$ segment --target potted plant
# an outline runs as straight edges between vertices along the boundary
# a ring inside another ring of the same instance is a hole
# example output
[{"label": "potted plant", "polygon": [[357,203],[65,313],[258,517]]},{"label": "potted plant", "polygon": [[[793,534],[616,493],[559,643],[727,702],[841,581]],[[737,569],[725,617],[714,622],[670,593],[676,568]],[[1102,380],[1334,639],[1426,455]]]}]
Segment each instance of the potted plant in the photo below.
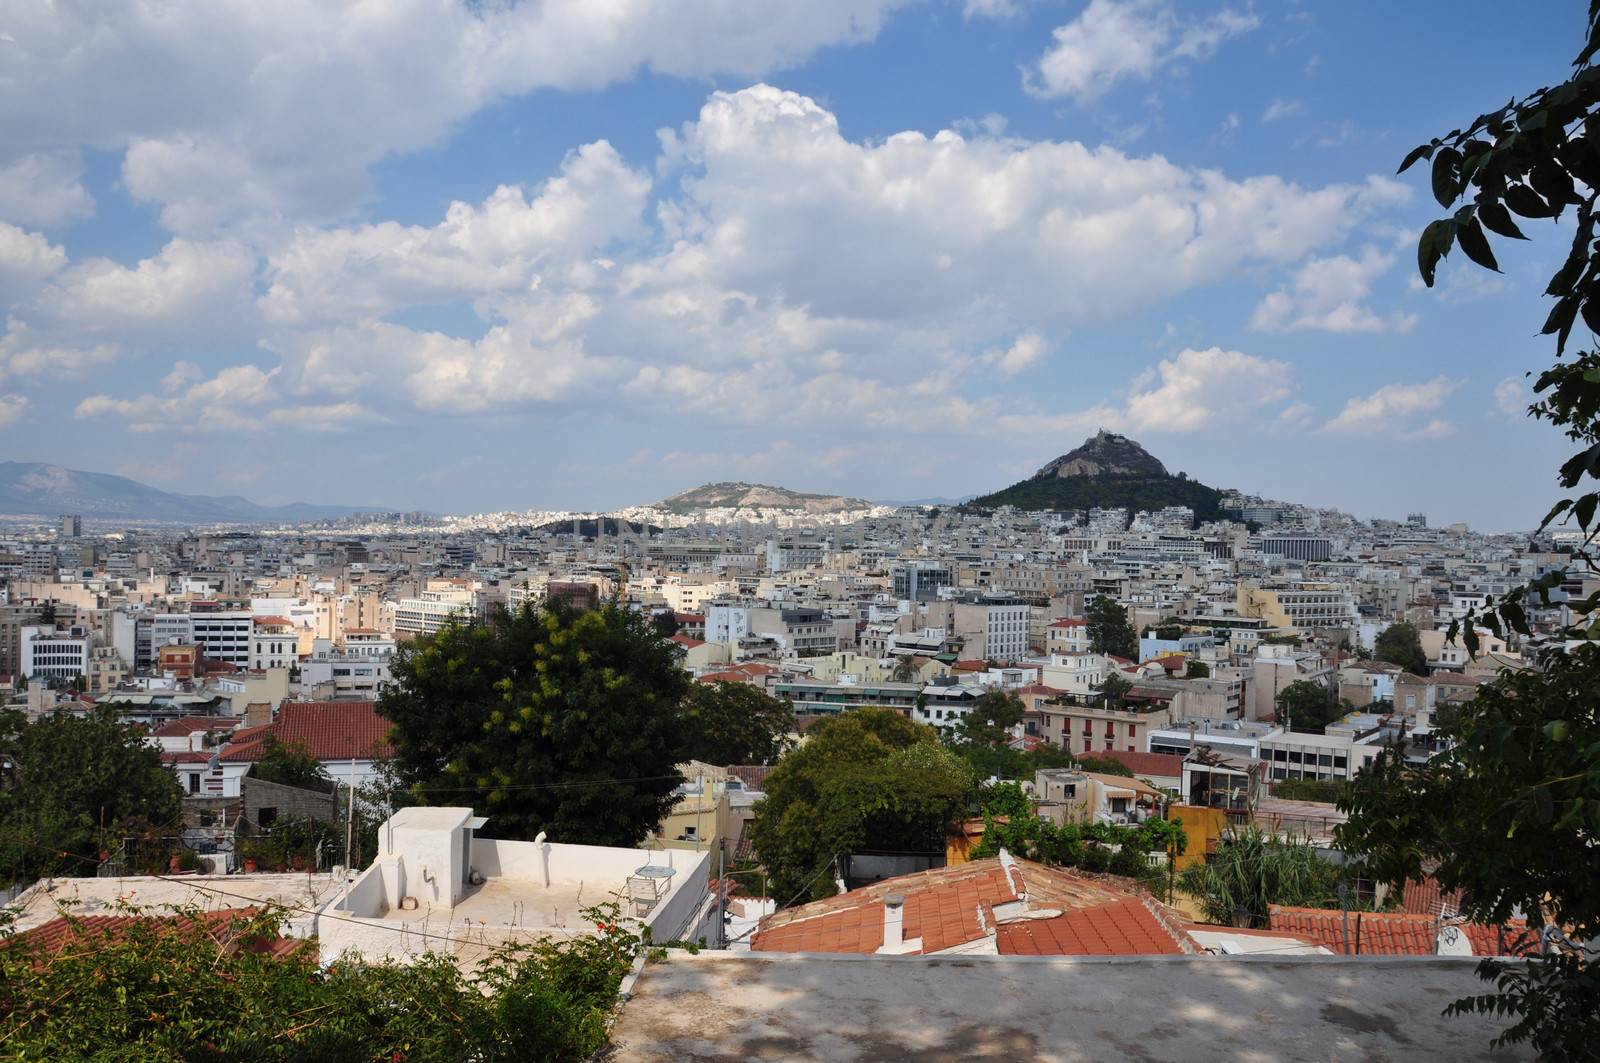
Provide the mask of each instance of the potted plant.
[{"label": "potted plant", "polygon": [[240,840],[237,845],[237,853],[241,861],[244,872],[248,874],[256,873],[259,868],[261,853],[261,846],[259,842],[253,839],[246,838]]}]

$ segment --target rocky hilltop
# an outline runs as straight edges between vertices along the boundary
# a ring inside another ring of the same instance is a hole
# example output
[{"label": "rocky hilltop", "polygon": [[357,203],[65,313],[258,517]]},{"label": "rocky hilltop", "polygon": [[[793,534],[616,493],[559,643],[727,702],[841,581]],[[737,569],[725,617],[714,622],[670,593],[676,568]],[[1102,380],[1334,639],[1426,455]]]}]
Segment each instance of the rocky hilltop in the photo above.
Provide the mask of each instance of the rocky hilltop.
[{"label": "rocky hilltop", "polygon": [[1170,474],[1162,463],[1131,438],[1102,430],[1073,450],[1046,464],[1032,477],[995,492],[973,499],[968,505],[979,509],[1008,505],[1027,510],[1081,511],[1096,508],[1125,508],[1130,511],[1155,510],[1171,506],[1186,506],[1193,510],[1197,523],[1221,519],[1221,491],[1178,474]]},{"label": "rocky hilltop", "polygon": [[1035,478],[1113,475],[1151,477],[1166,477],[1168,473],[1164,465],[1137,442],[1122,435],[1108,432],[1102,429],[1078,447],[1046,464],[1035,474]]},{"label": "rocky hilltop", "polygon": [[654,508],[680,514],[709,509],[787,510],[815,514],[828,514],[873,508],[873,503],[858,498],[797,492],[782,487],[741,482],[720,482],[700,486],[674,495],[655,504]]}]

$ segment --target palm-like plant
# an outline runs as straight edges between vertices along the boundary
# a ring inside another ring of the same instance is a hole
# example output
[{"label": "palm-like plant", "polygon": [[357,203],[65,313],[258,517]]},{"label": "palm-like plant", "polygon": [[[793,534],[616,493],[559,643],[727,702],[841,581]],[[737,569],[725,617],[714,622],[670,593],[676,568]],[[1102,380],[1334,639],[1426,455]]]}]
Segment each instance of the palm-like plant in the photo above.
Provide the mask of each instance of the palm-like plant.
[{"label": "palm-like plant", "polygon": [[1205,863],[1188,868],[1178,877],[1179,888],[1199,899],[1204,916],[1213,923],[1233,925],[1239,920],[1246,926],[1264,926],[1270,904],[1326,908],[1337,904],[1342,875],[1340,869],[1325,859],[1307,840],[1277,839],[1252,826],[1224,837],[1215,856]]}]

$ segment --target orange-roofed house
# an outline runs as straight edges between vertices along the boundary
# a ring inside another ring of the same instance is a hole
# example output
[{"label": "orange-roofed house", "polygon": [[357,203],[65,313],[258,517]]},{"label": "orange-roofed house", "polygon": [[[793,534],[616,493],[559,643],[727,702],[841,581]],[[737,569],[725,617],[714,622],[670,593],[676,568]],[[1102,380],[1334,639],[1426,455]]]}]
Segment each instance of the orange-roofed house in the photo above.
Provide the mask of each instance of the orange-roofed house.
[{"label": "orange-roofed house", "polygon": [[1002,850],[1000,856],[894,877],[833,897],[775,913],[763,920],[750,946],[759,952],[937,955],[974,954],[1070,956],[1179,955],[1200,951],[1182,928],[1182,921],[1128,880],[1092,875],[1016,859]]}]

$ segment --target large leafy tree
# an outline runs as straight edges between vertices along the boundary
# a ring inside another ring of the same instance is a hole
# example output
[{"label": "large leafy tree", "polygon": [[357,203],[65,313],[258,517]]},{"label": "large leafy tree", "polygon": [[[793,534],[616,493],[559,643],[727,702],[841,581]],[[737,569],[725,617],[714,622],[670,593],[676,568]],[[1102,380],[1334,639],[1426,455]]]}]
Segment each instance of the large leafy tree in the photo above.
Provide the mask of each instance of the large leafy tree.
[{"label": "large leafy tree", "polygon": [[1137,634],[1128,619],[1126,609],[1112,597],[1098,594],[1085,608],[1088,632],[1092,650],[1136,661],[1138,655],[1138,643]]},{"label": "large leafy tree", "polygon": [[1026,772],[1027,759],[1010,745],[1011,729],[1021,722],[1025,708],[1020,698],[1010,692],[996,689],[985,692],[947,735],[947,740],[952,749],[968,763],[980,778],[1010,778]]},{"label": "large leafy tree", "polygon": [[532,838],[542,830],[558,841],[621,846],[635,845],[671,807],[685,750],[684,701],[688,685],[673,646],[639,616],[609,605],[583,613],[555,601],[448,627],[401,650],[393,667],[394,682],[379,699],[378,712],[393,722],[396,773],[422,802],[470,806],[490,818],[486,833],[507,838]]},{"label": "large leafy tree", "polygon": [[[1461,887],[1468,916],[1495,920],[1519,907],[1529,918],[1558,928],[1556,949],[1521,967],[1486,961],[1479,970],[1498,990],[1457,1002],[1455,1009],[1515,1016],[1501,1040],[1529,1040],[1546,1059],[1590,1058],[1600,1035],[1600,973],[1592,953],[1563,943],[1599,934],[1594,836],[1600,828],[1600,735],[1594,721],[1600,698],[1600,651],[1586,647],[1568,659],[1555,658],[1544,673],[1504,675],[1442,727],[1457,746],[1416,769],[1391,754],[1366,771],[1340,805],[1352,814],[1340,837],[1347,848],[1366,857],[1375,874],[1395,883],[1431,866],[1444,888]],[[1476,653],[1478,623],[1497,633],[1530,633],[1529,606],[1545,606],[1570,576],[1595,574],[1594,538],[1600,531],[1600,350],[1566,350],[1580,317],[1591,333],[1600,330],[1600,248],[1596,209],[1600,196],[1600,69],[1591,64],[1600,49],[1600,0],[1591,0],[1582,46],[1569,79],[1480,115],[1468,125],[1418,146],[1399,169],[1429,160],[1434,197],[1453,213],[1426,226],[1418,242],[1418,266],[1425,284],[1432,285],[1439,262],[1455,248],[1484,269],[1499,270],[1489,235],[1522,240],[1527,222],[1560,219],[1572,226],[1568,253],[1544,292],[1554,300],[1540,331],[1555,339],[1556,361],[1536,377],[1530,415],[1560,429],[1576,448],[1556,477],[1566,492],[1540,524],[1571,520],[1585,537],[1566,563],[1483,603],[1450,629]],[[1599,592],[1573,603],[1568,637],[1600,640]]]},{"label": "large leafy tree", "polygon": [[115,834],[170,828],[179,822],[182,796],[174,773],[161,763],[159,750],[146,741],[142,728],[122,722],[112,708],[103,708],[82,716],[58,714],[30,723],[18,712],[0,712],[0,762],[10,762],[10,771],[0,776],[0,884],[22,881],[57,872],[80,874],[92,868],[100,850]]},{"label": "large leafy tree", "polygon": [[813,729],[806,743],[785,753],[765,782],[766,797],[757,804],[752,836],[756,854],[769,873],[774,895],[786,905],[833,894],[836,857],[862,850],[919,851],[942,847],[946,822],[963,810],[975,787],[969,766],[941,744],[933,728],[914,722],[889,709],[862,708],[823,721]]},{"label": "large leafy tree", "polygon": [[796,726],[792,706],[786,701],[772,696],[754,685],[740,682],[713,681],[692,685],[685,699],[686,757],[717,765],[771,763],[785,749]]},{"label": "large leafy tree", "polygon": [[1415,675],[1424,676],[1428,674],[1427,658],[1420,639],[1420,634],[1415,624],[1407,621],[1391,625],[1378,635],[1375,641],[1375,656],[1378,660],[1399,665]]},{"label": "large leafy tree", "polygon": [[1322,734],[1326,726],[1349,712],[1349,706],[1332,698],[1328,688],[1309,680],[1298,680],[1285,687],[1276,695],[1277,721],[1287,724],[1292,731],[1313,734]]},{"label": "large leafy tree", "polygon": [[[1600,646],[1587,646],[1552,660],[1545,672],[1508,672],[1479,691],[1442,730],[1453,745],[1421,767],[1409,766],[1398,749],[1387,751],[1356,778],[1338,804],[1351,815],[1337,837],[1342,849],[1361,854],[1371,877],[1396,884],[1432,873],[1444,891],[1462,890],[1462,912],[1471,919],[1499,925],[1517,915],[1554,929],[1555,952],[1528,965],[1484,961],[1480,973],[1497,981],[1518,1021],[1508,1032],[1514,1040],[1529,1037],[1546,1058],[1580,1058],[1600,1040],[1600,972],[1584,949],[1571,945],[1600,937],[1600,847],[1594,843],[1600,828]],[[1496,997],[1487,994],[1467,1005],[1475,1010],[1494,1010]]]}]

